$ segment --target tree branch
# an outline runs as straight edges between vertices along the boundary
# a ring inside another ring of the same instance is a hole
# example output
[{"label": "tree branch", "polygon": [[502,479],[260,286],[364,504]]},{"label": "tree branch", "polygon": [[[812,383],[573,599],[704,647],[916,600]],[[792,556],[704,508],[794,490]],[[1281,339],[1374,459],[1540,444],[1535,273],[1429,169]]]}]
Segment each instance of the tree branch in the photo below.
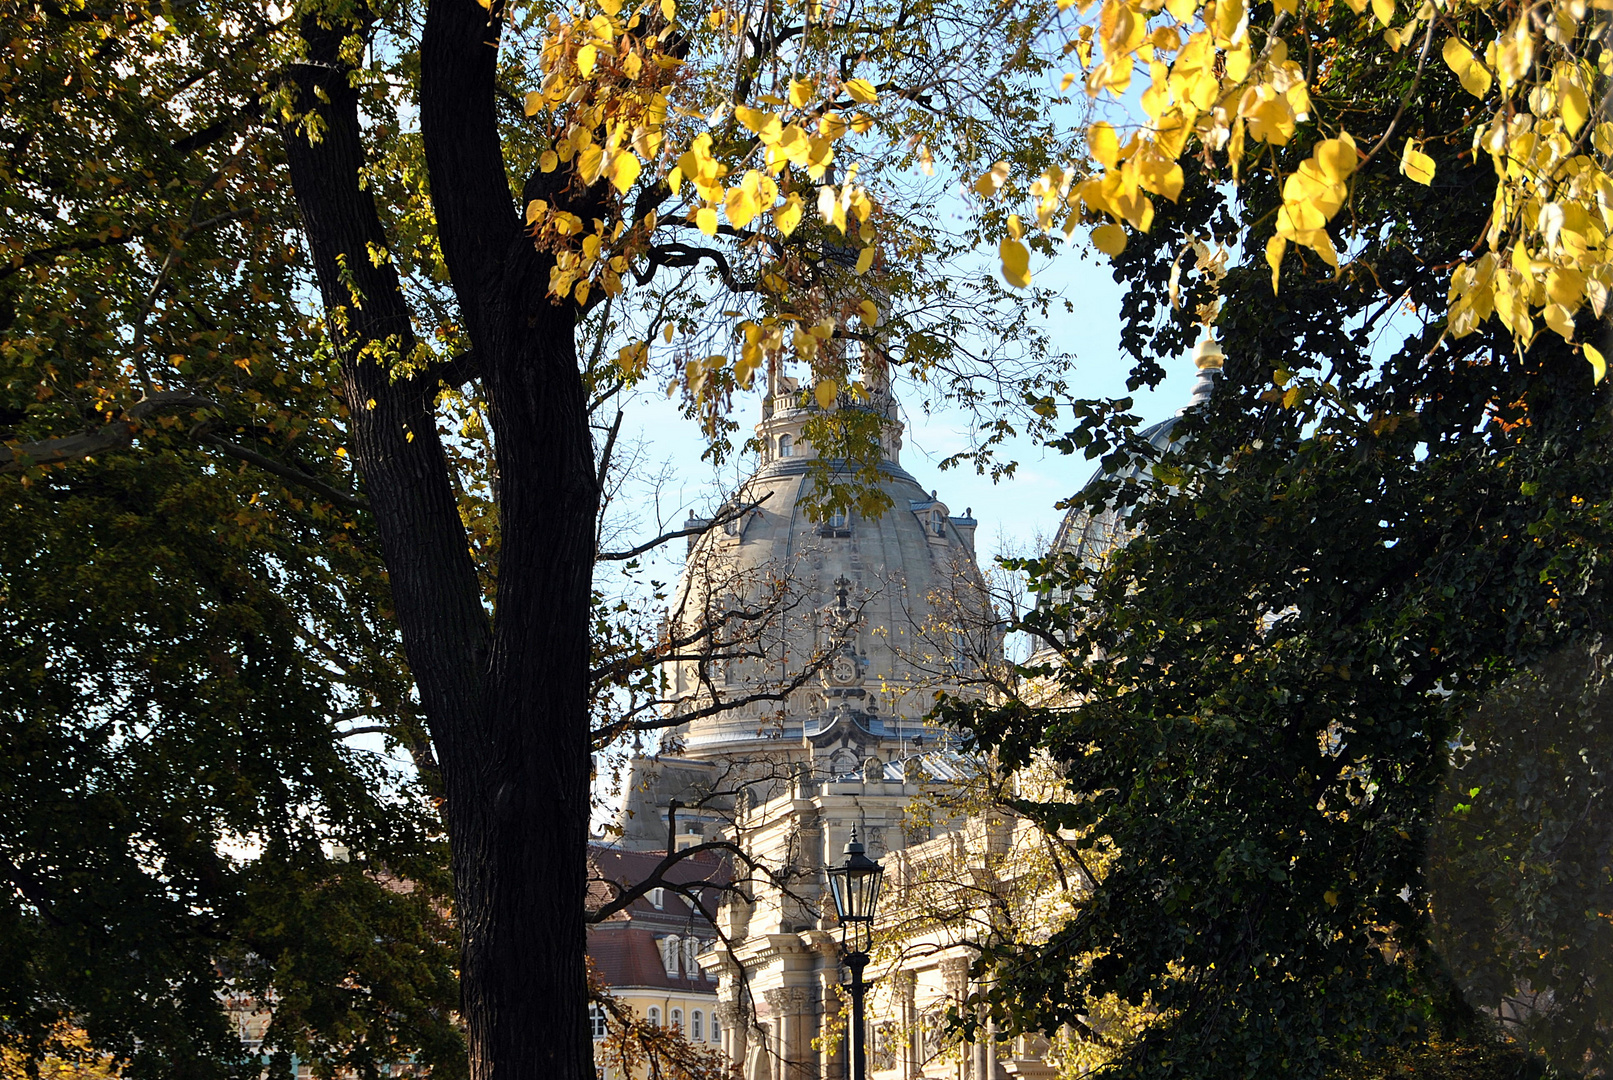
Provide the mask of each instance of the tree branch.
[{"label": "tree branch", "polygon": [[216,447],[227,455],[252,464],[291,483],[297,484],[317,493],[334,504],[356,511],[366,511],[370,508],[367,500],[339,491],[320,480],[253,450],[243,447],[210,433],[203,433],[198,437],[202,442]]},{"label": "tree branch", "polygon": [[497,121],[496,67],[504,15],[502,0],[485,7],[470,0],[429,0],[421,46],[420,122],[442,252],[473,343],[486,346],[491,328],[486,308],[499,296],[505,257],[522,226],[507,182]]},{"label": "tree branch", "polygon": [[[768,494],[751,503],[725,511],[704,524],[667,532],[626,551],[600,553],[595,557],[597,562],[622,561],[633,558],[672,540],[702,534],[736,520],[762,505],[772,495]],[[619,413],[616,421],[619,426],[621,418]]]}]

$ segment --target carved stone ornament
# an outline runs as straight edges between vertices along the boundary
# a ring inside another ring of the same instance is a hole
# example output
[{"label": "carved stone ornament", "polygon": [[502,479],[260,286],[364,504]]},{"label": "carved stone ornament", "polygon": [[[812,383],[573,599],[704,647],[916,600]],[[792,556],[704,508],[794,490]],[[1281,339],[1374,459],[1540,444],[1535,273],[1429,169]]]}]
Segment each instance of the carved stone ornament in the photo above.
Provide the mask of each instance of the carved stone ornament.
[{"label": "carved stone ornament", "polygon": [[830,667],[830,675],[833,682],[840,685],[851,684],[856,678],[858,673],[856,660],[851,656],[842,654],[832,659]]}]

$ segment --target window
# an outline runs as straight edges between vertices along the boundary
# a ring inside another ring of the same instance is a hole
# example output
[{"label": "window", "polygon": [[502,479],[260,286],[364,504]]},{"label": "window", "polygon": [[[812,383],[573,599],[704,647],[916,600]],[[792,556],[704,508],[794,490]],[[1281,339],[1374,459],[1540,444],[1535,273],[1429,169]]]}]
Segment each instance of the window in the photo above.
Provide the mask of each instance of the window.
[{"label": "window", "polygon": [[589,1020],[592,1039],[603,1039],[606,1034],[606,1019],[604,1011],[596,1004],[589,1004]]},{"label": "window", "polygon": [[720,1022],[716,1013],[713,1013],[711,1020],[711,1041],[716,1042],[721,1042],[721,1035]]},{"label": "window", "polygon": [[658,887],[649,890],[648,897],[653,907],[658,910],[662,909],[664,905],[664,890]]},{"label": "window", "polygon": [[831,512],[828,517],[827,522],[828,526],[833,529],[842,529],[846,526],[847,520],[847,516],[845,512],[837,509]]},{"label": "window", "polygon": [[657,1027],[661,1027],[661,1011],[659,1007],[650,1007],[647,1012],[647,1017],[648,1023],[652,1026]]},{"label": "window", "polygon": [[945,524],[944,519],[939,510],[932,510],[930,514],[931,529],[936,536],[941,537],[945,537]]},{"label": "window", "polygon": [[662,938],[658,942],[666,973],[669,978],[678,977],[680,969],[681,951],[681,941],[677,935],[669,935]]},{"label": "window", "polygon": [[670,1012],[670,1026],[675,1030],[681,1031],[683,1027],[683,1011],[679,1008],[673,1008]]},{"label": "window", "polygon": [[703,1013],[699,1010],[695,1010],[691,1013],[690,1022],[690,1036],[693,1041],[703,1041],[704,1037],[703,1026]]},{"label": "window", "polygon": [[786,434],[779,436],[778,442],[778,456],[781,458],[788,458],[793,456],[793,439],[791,435]]}]

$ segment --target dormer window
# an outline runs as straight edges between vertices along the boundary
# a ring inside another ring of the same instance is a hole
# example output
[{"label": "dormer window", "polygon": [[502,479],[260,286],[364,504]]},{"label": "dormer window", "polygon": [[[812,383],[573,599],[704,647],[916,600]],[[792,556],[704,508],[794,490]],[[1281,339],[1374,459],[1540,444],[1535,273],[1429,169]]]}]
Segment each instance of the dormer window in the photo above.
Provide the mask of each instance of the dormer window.
[{"label": "dormer window", "polygon": [[836,509],[827,512],[820,521],[818,532],[820,536],[845,538],[850,536],[849,516],[844,509]]},{"label": "dormer window", "polygon": [[650,902],[656,910],[662,910],[664,906],[664,890],[660,887],[649,889],[647,896]]},{"label": "dormer window", "polygon": [[659,945],[664,967],[668,978],[674,978],[679,976],[682,957],[682,940],[676,935],[670,935],[659,940]]},{"label": "dormer window", "polygon": [[778,442],[778,458],[789,458],[793,456],[793,437],[788,434],[779,435]]},{"label": "dormer window", "polygon": [[930,521],[930,527],[933,534],[938,537],[945,537],[945,519],[939,510],[931,510],[929,515]]}]

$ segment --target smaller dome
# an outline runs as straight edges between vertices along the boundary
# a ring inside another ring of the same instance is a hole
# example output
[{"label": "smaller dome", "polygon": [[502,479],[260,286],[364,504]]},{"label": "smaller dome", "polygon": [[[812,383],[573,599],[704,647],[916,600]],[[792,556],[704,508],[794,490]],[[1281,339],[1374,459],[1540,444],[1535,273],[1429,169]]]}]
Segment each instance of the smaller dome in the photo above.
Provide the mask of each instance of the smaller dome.
[{"label": "smaller dome", "polygon": [[[1070,552],[1089,565],[1098,563],[1110,552],[1130,539],[1132,532],[1126,525],[1127,512],[1111,504],[1094,513],[1085,504],[1071,508],[1061,523],[1052,546],[1053,553]],[[1221,374],[1225,356],[1212,334],[1206,333],[1195,348],[1194,359],[1198,374],[1186,405],[1174,415],[1139,432],[1139,436],[1148,443],[1156,459],[1168,451],[1176,440],[1175,430],[1181,418],[1188,410],[1208,401]],[[1099,467],[1082,487],[1082,493],[1101,480],[1127,481],[1143,479],[1150,462],[1134,460],[1112,472]]]}]

